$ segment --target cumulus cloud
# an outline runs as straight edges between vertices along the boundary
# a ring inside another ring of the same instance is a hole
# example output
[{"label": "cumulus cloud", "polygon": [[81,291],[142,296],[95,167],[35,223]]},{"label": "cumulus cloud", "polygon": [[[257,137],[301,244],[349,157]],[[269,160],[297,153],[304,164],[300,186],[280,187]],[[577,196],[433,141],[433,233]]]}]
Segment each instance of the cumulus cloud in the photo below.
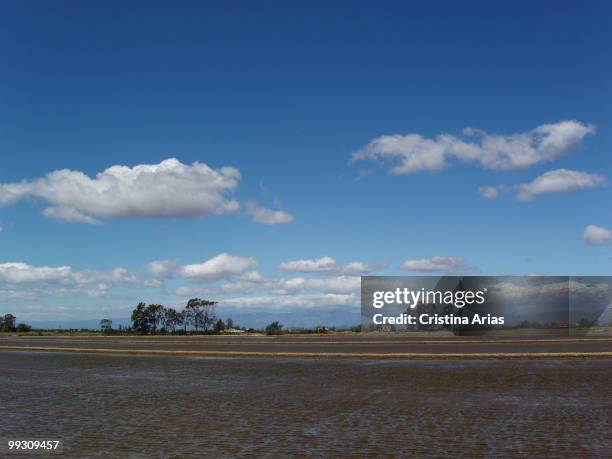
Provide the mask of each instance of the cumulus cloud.
[{"label": "cumulus cloud", "polygon": [[82,172],[66,169],[53,171],[41,178],[14,183],[0,184],[0,206],[6,206],[26,198],[35,198],[53,205],[44,211],[45,216],[65,221],[94,224],[100,222],[95,218],[130,217],[140,218],[147,217],[191,218],[237,211],[239,203],[228,195],[237,187],[240,177],[239,170],[229,167],[214,169],[198,161],[188,166],[172,158],[153,165],[143,164],[132,167],[114,165],[92,178]]},{"label": "cumulus cloud", "polygon": [[255,283],[247,281],[238,281],[236,282],[230,282],[220,285],[218,288],[219,291],[225,294],[229,294],[240,293],[242,294],[256,292],[265,291],[269,290],[271,286],[275,282],[263,282]]},{"label": "cumulus cloud", "polygon": [[594,225],[588,225],[585,229],[583,233],[583,238],[584,242],[590,245],[599,245],[612,244],[612,230],[611,230]]},{"label": "cumulus cloud", "polygon": [[356,261],[352,262],[346,264],[342,266],[341,271],[347,274],[366,274],[376,269],[381,267],[381,264],[373,265],[368,264],[363,262]]},{"label": "cumulus cloud", "polygon": [[257,261],[253,258],[246,258],[233,256],[226,253],[222,253],[205,262],[198,264],[192,264],[184,266],[180,269],[180,273],[183,278],[195,282],[208,282],[218,280],[227,277],[237,276],[242,274],[257,265]]},{"label": "cumulus cloud", "polygon": [[303,292],[322,294],[358,294],[361,286],[361,277],[353,275],[342,275],[330,277],[326,276],[322,278],[306,277],[275,278],[263,276],[255,271],[249,271],[233,277],[231,282],[220,284],[213,284],[207,287],[188,287],[182,286],[176,289],[175,293],[180,296],[187,297],[204,295],[213,296],[225,294],[238,294],[254,293],[274,295],[287,295],[291,296]]},{"label": "cumulus cloud", "polygon": [[607,186],[607,180],[602,176],[579,171],[564,169],[557,169],[545,173],[537,177],[532,182],[511,186],[485,187],[479,187],[479,191],[486,199],[494,199],[502,193],[516,191],[516,200],[523,202],[530,201],[540,195],[552,193],[563,193],[575,191],[579,189],[602,187]]},{"label": "cumulus cloud", "polygon": [[114,285],[139,286],[137,278],[125,269],[120,267],[108,272],[90,271],[78,271],[69,266],[50,267],[46,266],[35,266],[20,262],[0,263],[0,297],[7,299],[31,299],[52,296],[56,297],[63,296],[85,295],[95,297],[105,296]]},{"label": "cumulus cloud", "polygon": [[592,188],[605,186],[607,182],[605,178],[599,175],[565,169],[559,169],[547,172],[538,177],[531,182],[526,184],[519,185],[517,197],[518,201],[528,201],[539,195],[549,193],[558,193],[569,192],[584,188]]},{"label": "cumulus cloud", "polygon": [[309,291],[319,291],[329,293],[354,293],[359,291],[361,287],[361,278],[358,276],[337,276],[339,277],[326,278],[322,279],[318,278],[307,278],[299,277],[283,280],[278,283],[278,289],[282,292]]},{"label": "cumulus cloud", "polygon": [[74,208],[60,206],[58,207],[50,207],[43,210],[43,215],[48,218],[54,219],[62,222],[79,223],[95,225],[103,223],[101,221],[89,216]]},{"label": "cumulus cloud", "polygon": [[245,282],[256,283],[263,283],[267,282],[267,279],[262,276],[259,272],[255,271],[249,271],[242,274],[241,275],[237,277]]},{"label": "cumulus cloud", "polygon": [[406,271],[425,272],[457,273],[473,273],[479,271],[477,267],[466,264],[462,257],[435,256],[429,259],[410,259],[403,262],[402,267]]},{"label": "cumulus cloud", "polygon": [[157,260],[147,263],[147,272],[154,277],[158,279],[171,279],[177,271],[177,266],[176,262],[169,260]]},{"label": "cumulus cloud", "polygon": [[405,135],[387,135],[376,138],[363,148],[353,154],[352,161],[369,160],[389,160],[393,165],[389,171],[393,174],[409,174],[425,171],[439,171],[448,167],[453,160],[469,163],[475,163],[486,169],[499,170],[512,170],[528,168],[543,162],[550,162],[563,155],[567,154],[581,142],[585,136],[595,133],[595,126],[570,120],[551,124],[543,124],[530,131],[508,135],[489,134],[483,131],[471,128],[464,129],[462,138],[449,134],[441,134],[434,138],[428,138],[416,133]]},{"label": "cumulus cloud", "polygon": [[358,296],[353,294],[331,294],[307,295],[275,295],[253,296],[231,298],[224,301],[224,305],[247,309],[251,308],[258,309],[280,309],[287,310],[305,308],[319,308],[343,306],[354,306],[358,304]]},{"label": "cumulus cloud", "polygon": [[285,262],[278,264],[278,269],[282,271],[293,272],[327,272],[337,270],[338,265],[334,259],[328,256],[325,256],[318,259],[305,259]]},{"label": "cumulus cloud", "polygon": [[287,212],[278,210],[274,210],[259,206],[256,201],[247,201],[247,212],[256,223],[268,225],[284,224],[292,222],[294,218],[293,215]]},{"label": "cumulus cloud", "polygon": [[343,265],[339,263],[331,257],[326,256],[316,259],[302,259],[280,263],[277,268],[281,271],[290,272],[317,273],[334,273],[357,274],[365,274],[374,270],[376,267],[363,262],[351,262]]},{"label": "cumulus cloud", "polygon": [[144,285],[145,287],[156,288],[160,288],[164,285],[162,281],[158,279],[149,279],[144,281]]},{"label": "cumulus cloud", "polygon": [[0,263],[0,282],[16,284],[25,283],[48,282],[62,282],[68,280],[72,275],[72,270],[69,266],[51,267],[44,266],[38,267],[19,262]]},{"label": "cumulus cloud", "polygon": [[119,267],[107,273],[93,272],[84,271],[86,272],[78,272],[74,274],[77,276],[81,276],[81,279],[90,279],[93,281],[102,280],[109,281],[114,283],[123,284],[135,284],[138,282],[137,278],[126,269],[121,267]]},{"label": "cumulus cloud", "polygon": [[[293,277],[283,278],[267,277],[254,270],[257,260],[222,253],[202,263],[183,265],[171,260],[156,260],[146,264],[145,271],[150,279],[140,280],[126,269],[121,267],[108,271],[78,270],[68,266],[36,266],[25,263],[0,263],[0,300],[37,301],[44,298],[86,297],[109,298],[115,287],[125,287],[120,292],[127,292],[126,288],[161,288],[168,279],[182,279],[203,285],[178,285],[172,290],[176,295],[184,298],[199,296],[221,300],[224,305],[246,308],[276,308],[290,310],[303,308],[332,307],[343,305],[358,305],[360,278],[356,272],[369,268],[364,262],[353,262],[342,265],[332,261],[338,275],[330,276],[329,272],[322,271],[320,277]],[[320,263],[325,266],[326,259]]]},{"label": "cumulus cloud", "polygon": [[[352,306],[357,307],[359,303],[359,286],[355,289],[340,286],[341,280],[337,286],[307,284],[311,280],[307,280],[305,284],[300,281],[292,281],[291,290],[283,291],[266,292],[265,289],[274,285],[278,287],[279,283],[274,282],[267,286],[259,293],[253,294],[254,290],[244,287],[242,283],[229,284],[220,290],[225,293],[238,294],[238,296],[230,296],[222,299],[223,307],[234,307],[240,309],[265,310],[265,311],[276,310],[289,311],[293,310],[319,308],[331,308],[341,306]],[[186,298],[195,297],[211,297],[220,293],[214,287],[206,288],[179,287],[175,292],[178,296]],[[326,291],[318,291],[318,287],[330,287],[338,292]],[[328,279],[319,280],[327,284]],[[239,288],[229,288],[235,285]]]}]

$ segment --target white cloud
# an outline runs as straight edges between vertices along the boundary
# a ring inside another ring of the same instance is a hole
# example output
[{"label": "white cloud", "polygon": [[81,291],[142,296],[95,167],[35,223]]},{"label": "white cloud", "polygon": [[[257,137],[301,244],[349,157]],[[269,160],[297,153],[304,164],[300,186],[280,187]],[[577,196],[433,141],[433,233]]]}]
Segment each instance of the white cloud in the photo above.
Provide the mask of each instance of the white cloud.
[{"label": "white cloud", "polygon": [[356,261],[348,263],[343,266],[342,271],[348,274],[365,274],[370,272],[376,268],[366,263]]},{"label": "white cloud", "polygon": [[317,273],[334,273],[357,274],[365,274],[373,271],[376,267],[363,262],[356,261],[348,263],[344,265],[340,264],[334,259],[328,256],[324,256],[317,259],[302,259],[280,263],[277,268],[281,271],[290,272]]},{"label": "white cloud", "polygon": [[75,208],[69,207],[60,206],[56,207],[50,207],[43,210],[43,215],[48,218],[51,218],[61,222],[78,223],[97,225],[102,223],[101,221],[85,214]]},{"label": "white cloud", "polygon": [[605,186],[607,182],[605,178],[599,175],[565,169],[557,169],[543,174],[535,179],[530,183],[519,185],[517,197],[518,201],[528,201],[539,195],[549,193],[558,193],[569,192],[584,188],[592,188]]},{"label": "white cloud", "polygon": [[278,210],[274,210],[259,206],[256,201],[247,201],[247,211],[254,221],[257,223],[269,225],[284,224],[292,222],[294,219],[293,215],[287,212]]},{"label": "white cloud", "polygon": [[144,285],[145,287],[156,288],[160,288],[164,285],[162,281],[158,279],[149,279],[144,281]]},{"label": "white cloud", "polygon": [[158,279],[171,279],[177,271],[177,265],[174,261],[168,260],[155,260],[147,264],[147,272],[154,277]]},{"label": "white cloud", "polygon": [[185,297],[203,295],[211,296],[226,294],[265,292],[276,295],[293,295],[299,292],[315,292],[320,294],[343,293],[357,294],[360,290],[362,279],[358,276],[352,276],[344,275],[320,278],[305,277],[283,278],[267,278],[254,271],[249,271],[234,277],[236,281],[226,283],[205,288],[181,287],[175,290],[177,295]]},{"label": "white cloud", "polygon": [[485,187],[479,187],[478,190],[485,198],[490,199],[494,199],[498,197],[500,190],[498,187],[492,187],[489,186]]},{"label": "white cloud", "polygon": [[293,272],[328,272],[337,270],[339,266],[334,259],[328,256],[325,256],[318,259],[306,259],[284,262],[279,264],[278,269],[282,271]]},{"label": "white cloud", "polygon": [[38,267],[19,262],[0,263],[0,282],[15,284],[27,283],[52,282],[60,283],[70,279],[72,275],[72,271],[70,267],[66,266],[56,267],[50,267],[44,266]]},{"label": "white cloud", "polygon": [[255,271],[249,271],[242,274],[241,275],[237,277],[244,281],[252,283],[263,283],[267,282],[267,279],[262,276],[259,272]]},{"label": "white cloud", "polygon": [[103,279],[107,279],[112,282],[126,284],[134,284],[138,282],[137,278],[133,274],[129,273],[127,269],[120,267],[113,269],[109,274],[101,273],[96,273],[99,279],[101,275]]},{"label": "white cloud", "polygon": [[429,259],[412,259],[404,261],[402,265],[403,269],[408,271],[423,272],[461,273],[469,273],[478,272],[478,268],[465,263],[464,259],[460,257],[435,256]]},{"label": "white cloud", "polygon": [[595,133],[595,126],[574,121],[562,121],[557,123],[541,125],[528,132],[509,135],[488,134],[482,131],[471,128],[464,129],[464,139],[450,134],[442,134],[432,139],[426,138],[419,134],[381,136],[371,141],[367,146],[353,154],[352,160],[357,161],[366,159],[377,160],[391,160],[394,164],[389,171],[394,174],[410,174],[422,171],[439,171],[449,166],[452,159],[468,163],[476,163],[485,168],[496,170],[511,170],[527,168],[543,162],[549,162],[568,153],[582,141],[585,136]]},{"label": "white cloud", "polygon": [[582,237],[583,237],[584,242],[590,245],[599,245],[612,244],[612,230],[611,230],[593,225],[588,225],[585,229]]},{"label": "white cloud", "polygon": [[230,255],[226,253],[222,253],[201,264],[192,264],[184,266],[180,269],[181,276],[188,280],[196,282],[206,282],[218,280],[222,278],[241,275],[253,267],[257,265],[257,261],[253,258],[244,258]]},{"label": "white cloud", "polygon": [[136,285],[138,282],[137,278],[132,274],[128,272],[125,268],[119,267],[109,272],[87,271],[73,271],[71,277],[76,284],[82,285],[100,283],[106,283],[126,285]]},{"label": "white cloud", "polygon": [[28,184],[23,182],[18,183],[6,184],[0,184],[0,207],[8,206],[16,202],[21,199],[27,194],[28,188]]},{"label": "white cloud", "polygon": [[571,192],[580,189],[603,187],[607,185],[607,180],[602,176],[579,171],[564,169],[557,169],[545,173],[537,177],[532,182],[511,186],[487,187],[480,187],[479,190],[482,195],[489,199],[493,199],[503,192],[517,191],[516,197],[518,201],[526,202],[531,200],[540,195],[552,193],[562,193]]},{"label": "white cloud", "polygon": [[353,294],[325,294],[321,295],[274,295],[241,297],[231,298],[224,301],[224,305],[247,309],[253,308],[256,309],[265,308],[266,310],[273,309],[280,309],[287,310],[305,308],[318,308],[342,306],[350,305],[353,306],[358,305],[358,296]]},{"label": "white cloud", "polygon": [[35,266],[20,262],[0,263],[0,297],[7,299],[31,299],[45,297],[59,297],[85,295],[95,297],[105,296],[114,285],[139,286],[137,278],[125,269],[120,267],[108,272],[88,271],[77,271],[68,266],[51,267],[45,266]]},{"label": "white cloud", "polygon": [[339,276],[336,277],[320,279],[316,278],[306,278],[300,277],[283,280],[279,282],[278,289],[285,292],[306,291],[319,291],[327,293],[354,293],[359,292],[361,285],[361,278],[358,276]]},{"label": "white cloud", "polygon": [[240,281],[236,282],[230,282],[219,286],[218,289],[221,293],[228,294],[240,293],[242,294],[269,290],[273,283],[272,281],[264,283],[256,283],[245,281]]},{"label": "white cloud", "polygon": [[42,296],[38,289],[16,289],[0,288],[0,300],[8,300],[12,301],[17,300],[34,300],[38,299]]},{"label": "white cloud", "polygon": [[141,164],[131,168],[126,166],[113,166],[91,178],[82,172],[65,169],[51,172],[42,178],[14,183],[0,184],[0,206],[6,206],[28,197],[40,199],[53,205],[44,211],[45,216],[66,221],[85,223],[97,223],[96,218],[127,217],[156,217],[189,218],[233,212],[239,209],[239,203],[228,196],[237,186],[240,179],[239,170],[229,167],[213,169],[199,161],[187,166],[176,159],[171,158],[154,165]]},{"label": "white cloud", "polygon": [[237,281],[223,284],[218,287],[219,290],[224,293],[242,293],[266,290],[275,287],[277,280],[266,278],[256,271],[249,271],[236,277]]},{"label": "white cloud", "polygon": [[[210,285],[178,286],[173,292],[178,296],[215,298],[225,305],[243,308],[296,310],[306,308],[320,308],[359,304],[360,276],[344,274],[345,271],[359,271],[369,267],[365,263],[357,262],[340,265],[334,261],[334,266],[344,270],[340,275],[330,277],[328,272],[323,272],[320,278],[308,277],[272,278],[266,277],[253,269],[257,264],[256,259],[233,256],[226,253],[222,253],[202,263],[182,266],[171,260],[154,260],[145,267],[150,279],[140,280],[126,269],[121,267],[108,271],[77,270],[69,266],[35,266],[24,263],[0,263],[0,300],[31,301],[54,298],[112,298],[118,294],[123,295],[130,291],[124,289],[114,292],[115,287],[145,288],[163,288],[165,279],[176,277],[195,282],[210,282]],[[217,283],[223,279],[230,279],[229,283]],[[137,301],[131,293],[126,299]]]},{"label": "white cloud", "polygon": [[175,294],[182,297],[193,297],[206,296],[214,292],[209,289],[196,288],[188,287],[180,287],[176,289]]}]

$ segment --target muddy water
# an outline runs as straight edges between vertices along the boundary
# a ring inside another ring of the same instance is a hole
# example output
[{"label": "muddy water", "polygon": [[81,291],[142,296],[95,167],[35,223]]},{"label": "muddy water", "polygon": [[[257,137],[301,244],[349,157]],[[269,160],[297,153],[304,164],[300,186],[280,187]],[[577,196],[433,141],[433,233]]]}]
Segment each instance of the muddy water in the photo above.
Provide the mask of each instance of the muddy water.
[{"label": "muddy water", "polygon": [[63,457],[200,457],[241,456],[276,457],[384,456],[489,457],[610,457],[611,361],[549,361],[391,362],[225,359],[0,352],[0,438],[38,438],[63,440]]}]

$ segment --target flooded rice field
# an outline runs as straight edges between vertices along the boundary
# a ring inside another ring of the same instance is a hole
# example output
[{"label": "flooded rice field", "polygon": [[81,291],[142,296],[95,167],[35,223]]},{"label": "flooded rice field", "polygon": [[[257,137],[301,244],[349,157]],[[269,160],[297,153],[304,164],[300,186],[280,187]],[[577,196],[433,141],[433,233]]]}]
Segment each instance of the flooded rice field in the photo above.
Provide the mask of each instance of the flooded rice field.
[{"label": "flooded rice field", "polygon": [[579,361],[354,361],[208,358],[0,351],[0,439],[50,439],[63,441],[62,457],[357,457],[402,456],[471,457],[609,457],[612,366],[609,360]]}]

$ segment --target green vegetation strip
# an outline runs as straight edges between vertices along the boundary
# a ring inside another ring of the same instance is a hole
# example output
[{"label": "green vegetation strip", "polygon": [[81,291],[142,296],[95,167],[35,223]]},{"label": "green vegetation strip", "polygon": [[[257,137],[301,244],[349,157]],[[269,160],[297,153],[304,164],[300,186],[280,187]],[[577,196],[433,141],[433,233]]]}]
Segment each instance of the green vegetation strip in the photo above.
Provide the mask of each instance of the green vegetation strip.
[{"label": "green vegetation strip", "polygon": [[521,360],[555,360],[612,359],[612,352],[586,352],[510,353],[378,353],[329,353],[307,352],[255,352],[229,351],[147,350],[117,349],[60,348],[56,347],[7,346],[0,346],[0,350],[47,352],[57,352],[103,354],[121,354],[167,356],[218,357],[247,358],[275,358],[298,359],[325,359],[334,360],[338,359],[379,360]]}]

